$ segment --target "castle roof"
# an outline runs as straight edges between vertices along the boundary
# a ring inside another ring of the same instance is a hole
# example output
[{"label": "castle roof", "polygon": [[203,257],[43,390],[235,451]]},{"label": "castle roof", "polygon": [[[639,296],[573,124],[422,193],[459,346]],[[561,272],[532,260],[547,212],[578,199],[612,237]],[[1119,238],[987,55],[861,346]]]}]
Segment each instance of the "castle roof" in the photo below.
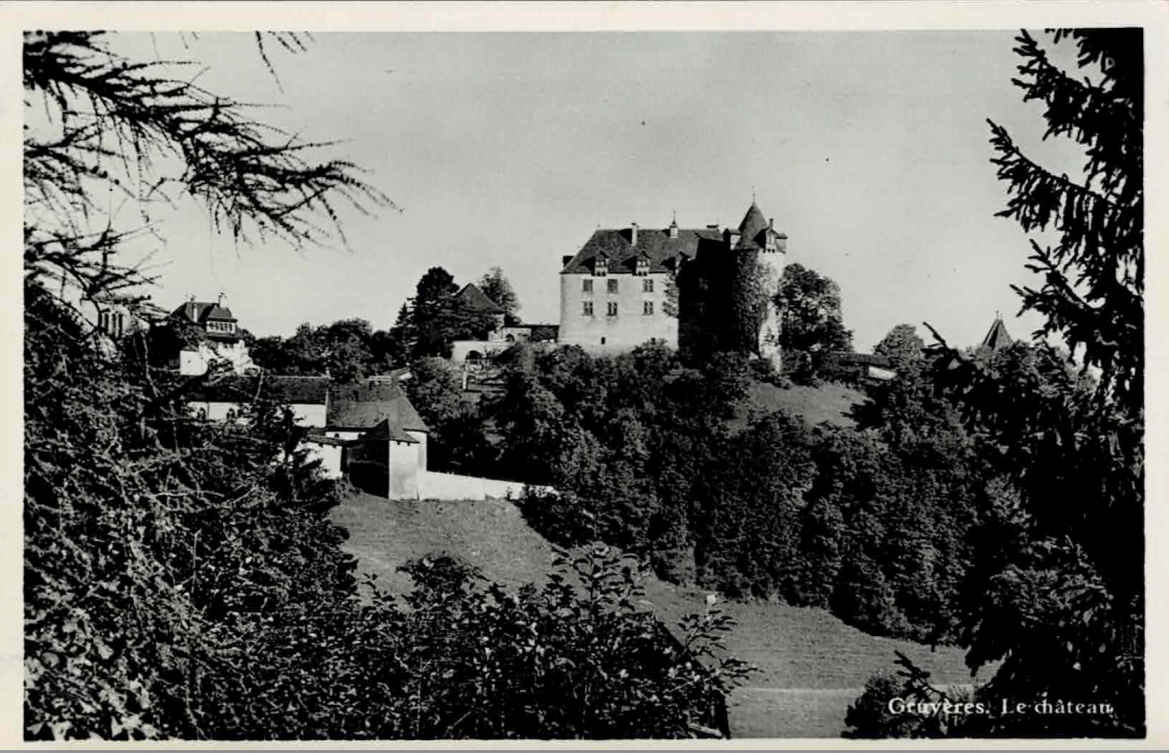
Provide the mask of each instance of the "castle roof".
[{"label": "castle roof", "polygon": [[191,300],[184,303],[174,310],[171,315],[184,318],[193,323],[203,324],[210,320],[235,322],[237,320],[229,309],[216,302],[204,302]]},{"label": "castle roof", "polygon": [[396,433],[411,430],[426,432],[430,431],[405,394],[397,385],[376,382],[354,385],[335,385],[330,392],[330,401],[326,421],[327,427],[342,429],[371,429],[388,420],[390,426]]},{"label": "castle roof", "polygon": [[491,314],[506,314],[505,309],[484,293],[479,287],[472,283],[467,283],[455,296],[456,300],[463,306],[473,311]]},{"label": "castle roof", "polygon": [[987,348],[994,352],[1007,347],[1013,343],[1013,339],[1007,331],[1001,317],[997,316],[996,317],[990,328],[980,344],[979,348]]},{"label": "castle roof", "polygon": [[616,229],[598,229],[564,267],[561,274],[583,274],[592,273],[592,262],[600,256],[609,259],[609,270],[613,273],[633,273],[636,269],[638,257],[644,257],[648,260],[650,273],[673,271],[682,259],[694,258],[701,242],[722,241],[719,232],[713,229],[677,229],[677,237],[671,237],[670,228],[658,229],[639,228],[637,234],[637,246],[632,244],[632,228]]}]

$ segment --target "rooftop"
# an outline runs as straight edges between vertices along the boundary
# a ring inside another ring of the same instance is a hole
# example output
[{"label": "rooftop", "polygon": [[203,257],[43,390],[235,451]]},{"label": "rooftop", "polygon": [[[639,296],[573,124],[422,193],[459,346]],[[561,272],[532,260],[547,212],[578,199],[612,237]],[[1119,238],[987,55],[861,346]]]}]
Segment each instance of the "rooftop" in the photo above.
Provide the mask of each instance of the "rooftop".
[{"label": "rooftop", "polygon": [[504,308],[491,299],[477,286],[472,283],[467,283],[455,296],[456,300],[465,307],[473,311],[491,314],[506,314]]},{"label": "rooftop", "polygon": [[191,322],[201,324],[211,320],[233,322],[237,321],[228,308],[217,302],[207,302],[190,300],[184,303],[174,310],[171,315],[184,318]]},{"label": "rooftop", "polygon": [[256,375],[227,375],[209,384],[202,385],[188,394],[191,400],[210,402],[250,402],[262,398],[288,404],[307,404],[326,405],[330,381],[328,377],[318,376],[280,376],[260,374]]},{"label": "rooftop", "polygon": [[410,430],[428,432],[428,428],[410,402],[404,391],[395,384],[380,382],[367,382],[355,385],[335,385],[331,391],[326,423],[328,427],[336,429],[371,429],[388,420],[394,429],[403,431]]},{"label": "rooftop", "polygon": [[632,243],[632,228],[618,229],[598,229],[562,270],[562,274],[585,274],[593,272],[592,263],[599,255],[609,259],[609,271],[613,273],[633,273],[636,269],[638,257],[644,256],[648,260],[650,273],[674,271],[681,258],[694,258],[701,243],[721,243],[722,235],[716,229],[677,229],[677,237],[671,238],[670,228],[662,229],[639,228],[636,247]]}]

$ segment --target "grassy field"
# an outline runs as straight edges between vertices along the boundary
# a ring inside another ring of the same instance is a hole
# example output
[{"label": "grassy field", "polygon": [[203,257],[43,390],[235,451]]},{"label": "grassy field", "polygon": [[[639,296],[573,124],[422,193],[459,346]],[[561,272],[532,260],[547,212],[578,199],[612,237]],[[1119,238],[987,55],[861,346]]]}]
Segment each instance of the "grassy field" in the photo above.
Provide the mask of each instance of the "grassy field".
[{"label": "grassy field", "polygon": [[[730,700],[730,724],[735,737],[835,737],[842,731],[845,711],[872,673],[893,667],[894,650],[902,651],[931,672],[938,683],[955,684],[971,682],[959,651],[940,647],[936,652],[917,644],[870,636],[846,625],[824,611],[759,602],[723,604],[739,623],[727,642],[731,653],[758,666],[759,670]],[[511,502],[494,500],[470,502],[394,501],[366,494],[356,494],[336,509],[332,518],[351,533],[345,547],[358,558],[363,571],[377,574],[382,585],[400,593],[410,588],[409,578],[395,571],[399,564],[437,550],[456,554],[479,567],[492,580],[512,586],[542,581],[555,555],[551,546],[525,523],[518,510]],[[646,583],[646,598],[661,619],[673,626],[682,615],[703,609],[706,592],[693,588],[679,587],[651,578]]]},{"label": "grassy field", "polygon": [[748,398],[736,419],[730,423],[735,428],[741,428],[746,424],[749,414],[753,411],[764,413],[780,410],[803,417],[808,424],[815,425],[824,422],[840,426],[853,426],[855,422],[848,416],[851,408],[865,399],[864,394],[856,389],[832,383],[826,383],[818,387],[793,385],[785,389],[766,383],[755,382],[751,386]]}]

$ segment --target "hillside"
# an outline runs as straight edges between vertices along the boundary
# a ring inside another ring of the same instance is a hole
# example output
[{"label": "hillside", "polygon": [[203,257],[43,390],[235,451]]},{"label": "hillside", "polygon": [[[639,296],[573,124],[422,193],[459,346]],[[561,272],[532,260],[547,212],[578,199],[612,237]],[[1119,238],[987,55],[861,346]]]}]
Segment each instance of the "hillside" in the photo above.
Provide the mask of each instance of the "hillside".
[{"label": "hillside", "polygon": [[[948,648],[931,649],[909,642],[873,637],[846,625],[824,611],[759,602],[723,604],[740,623],[727,641],[730,652],[761,669],[730,700],[730,723],[736,737],[835,737],[842,731],[845,711],[873,672],[893,668],[894,650],[901,650],[931,672],[938,683],[957,684],[970,682],[960,651]],[[344,548],[358,558],[362,571],[377,574],[381,584],[398,593],[410,588],[410,579],[395,570],[403,562],[438,550],[457,554],[480,568],[489,579],[512,586],[542,580],[554,557],[552,546],[528,526],[513,503],[501,500],[470,502],[393,501],[366,494],[355,494],[334,511],[333,520],[351,533]],[[646,582],[646,598],[663,620],[672,625],[684,614],[702,610],[706,593],[695,588],[682,588],[651,578]]]},{"label": "hillside", "polygon": [[810,426],[825,422],[838,426],[849,427],[856,425],[849,415],[852,407],[865,399],[865,395],[857,389],[834,383],[825,383],[817,387],[795,385],[785,388],[762,382],[752,382],[748,397],[731,423],[732,427],[738,429],[746,425],[751,412],[769,413],[778,410],[802,417]]}]

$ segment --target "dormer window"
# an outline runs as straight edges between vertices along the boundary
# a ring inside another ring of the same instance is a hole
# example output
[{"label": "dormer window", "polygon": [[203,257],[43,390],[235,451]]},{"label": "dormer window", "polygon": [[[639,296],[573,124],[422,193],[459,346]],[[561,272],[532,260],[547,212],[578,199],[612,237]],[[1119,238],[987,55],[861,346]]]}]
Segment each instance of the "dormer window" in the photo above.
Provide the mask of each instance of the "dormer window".
[{"label": "dormer window", "polygon": [[648,275],[650,270],[650,263],[648,258],[642,256],[636,260],[635,275],[640,276]]},{"label": "dormer window", "polygon": [[608,272],[609,262],[607,258],[602,256],[597,256],[594,261],[594,276],[605,276]]}]

